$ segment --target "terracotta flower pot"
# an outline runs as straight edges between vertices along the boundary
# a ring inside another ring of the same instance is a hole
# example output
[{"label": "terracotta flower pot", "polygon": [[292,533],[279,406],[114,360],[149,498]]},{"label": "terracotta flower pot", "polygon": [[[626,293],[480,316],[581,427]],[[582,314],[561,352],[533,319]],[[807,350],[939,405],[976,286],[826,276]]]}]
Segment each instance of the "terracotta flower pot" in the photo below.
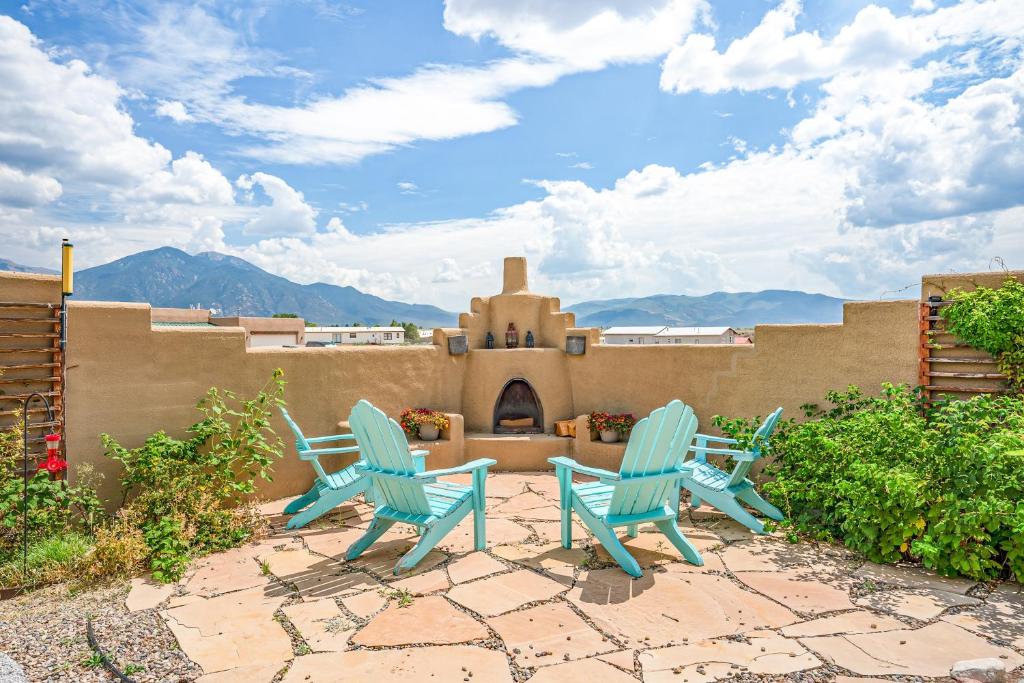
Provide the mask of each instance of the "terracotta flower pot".
[{"label": "terracotta flower pot", "polygon": [[602,442],[607,443],[614,443],[619,441],[619,433],[614,430],[600,430],[600,438]]},{"label": "terracotta flower pot", "polygon": [[439,435],[439,430],[435,425],[429,424],[421,424],[419,427],[419,438],[425,441],[432,441],[438,439]]}]

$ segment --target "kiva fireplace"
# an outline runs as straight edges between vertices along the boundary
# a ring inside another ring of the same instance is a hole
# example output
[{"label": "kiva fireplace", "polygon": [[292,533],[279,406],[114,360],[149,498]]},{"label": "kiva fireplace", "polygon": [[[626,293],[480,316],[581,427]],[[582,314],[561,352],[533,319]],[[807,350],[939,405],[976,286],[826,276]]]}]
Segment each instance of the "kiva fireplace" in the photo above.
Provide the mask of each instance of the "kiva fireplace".
[{"label": "kiva fireplace", "polygon": [[543,413],[540,400],[529,382],[522,378],[515,378],[508,381],[500,392],[494,408],[493,427],[494,434],[539,434],[544,432]]}]

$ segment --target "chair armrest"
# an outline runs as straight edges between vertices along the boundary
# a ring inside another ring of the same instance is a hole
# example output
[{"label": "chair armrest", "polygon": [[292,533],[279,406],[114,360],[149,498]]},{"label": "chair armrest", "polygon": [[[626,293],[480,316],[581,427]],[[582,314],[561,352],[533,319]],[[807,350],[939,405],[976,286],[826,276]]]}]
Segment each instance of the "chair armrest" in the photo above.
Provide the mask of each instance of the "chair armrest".
[{"label": "chair armrest", "polygon": [[621,479],[621,474],[602,469],[585,466],[578,463],[574,460],[570,458],[562,456],[562,457],[549,458],[548,461],[558,467],[565,467],[582,474],[597,477],[603,480],[617,481]]},{"label": "chair armrest", "polygon": [[738,440],[733,438],[719,437],[698,433],[694,436],[698,441],[702,440],[705,442],[711,441],[719,443],[732,444],[737,444]]},{"label": "chair armrest", "polygon": [[419,449],[417,450],[411,450],[410,453],[413,458],[419,457],[424,457],[430,453],[430,450]]},{"label": "chair armrest", "polygon": [[301,460],[315,460],[322,455],[356,453],[360,450],[358,446],[318,449],[303,450],[297,451]]},{"label": "chair armrest", "polygon": [[715,448],[693,446],[689,449],[699,455],[706,454],[727,455],[738,461],[747,461],[752,462],[758,459],[758,456],[746,451],[742,451],[733,449]]},{"label": "chair armrest", "polygon": [[433,478],[455,474],[469,472],[496,464],[496,460],[488,458],[481,458],[459,466],[450,468],[428,471],[413,475],[418,479]]},{"label": "chair armrest", "polygon": [[333,435],[309,438],[306,439],[306,442],[311,444],[322,443],[333,441],[348,440],[355,440],[355,434],[342,434],[340,435]]}]

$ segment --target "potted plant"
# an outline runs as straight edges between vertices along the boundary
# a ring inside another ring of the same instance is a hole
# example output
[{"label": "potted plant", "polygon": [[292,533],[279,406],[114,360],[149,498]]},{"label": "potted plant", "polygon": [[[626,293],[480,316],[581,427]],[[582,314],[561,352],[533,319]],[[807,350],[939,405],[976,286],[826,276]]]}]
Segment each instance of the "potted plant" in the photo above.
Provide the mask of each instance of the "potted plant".
[{"label": "potted plant", "polygon": [[437,439],[441,431],[449,429],[450,423],[448,416],[442,412],[424,408],[408,408],[401,413],[399,421],[403,429],[409,437],[419,438],[425,441],[432,441]]},{"label": "potted plant", "polygon": [[598,433],[602,442],[609,443],[614,443],[627,436],[627,435],[637,421],[631,413],[613,414],[603,411],[595,411],[589,417],[589,427]]}]

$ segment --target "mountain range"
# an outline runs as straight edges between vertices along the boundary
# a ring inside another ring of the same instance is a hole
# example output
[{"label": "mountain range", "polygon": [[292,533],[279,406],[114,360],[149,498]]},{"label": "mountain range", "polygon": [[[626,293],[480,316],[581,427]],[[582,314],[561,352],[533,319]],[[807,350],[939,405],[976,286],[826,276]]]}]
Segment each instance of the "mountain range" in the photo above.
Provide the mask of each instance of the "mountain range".
[{"label": "mountain range", "polygon": [[38,267],[22,265],[8,259],[0,258],[0,271],[10,271],[24,273],[55,274],[59,274],[58,272],[50,269]]},{"label": "mountain range", "polygon": [[576,314],[577,324],[584,327],[603,327],[633,325],[712,326],[751,327],[760,323],[829,323],[842,321],[844,300],[824,295],[788,290],[764,290],[757,292],[744,292],[738,293],[716,292],[702,296],[666,295],[582,302],[566,308]]},{"label": "mountain range", "polygon": [[[127,256],[112,262],[76,272],[76,299],[85,300],[147,302],[156,307],[195,307],[218,309],[220,315],[268,316],[277,313],[292,313],[323,325],[352,323],[383,324],[396,320],[427,327],[456,325],[457,314],[432,306],[391,301],[359,291],[352,287],[318,283],[302,285],[265,271],[242,259],[210,251],[192,255],[178,249],[166,247]],[[749,327],[759,323],[822,323],[842,321],[842,299],[817,294],[786,290],[766,290],[758,292],[729,293],[719,292],[701,296],[661,295],[633,298],[585,301],[566,308],[576,314],[578,326],[599,327],[622,325],[720,326]],[[23,266],[0,258],[0,269],[24,272],[55,272],[44,269]]]},{"label": "mountain range", "polygon": [[389,301],[360,291],[352,287],[318,283],[302,285],[269,273],[242,259],[214,252],[205,252],[192,255],[170,246],[134,254],[106,264],[76,272],[75,298],[85,300],[147,302],[154,306],[184,308],[192,306],[215,309],[222,315],[270,316],[276,313],[291,313],[322,325],[349,324],[357,321],[366,324],[386,324],[393,320],[408,322],[427,327],[454,325],[457,318],[456,314],[431,306]]}]

